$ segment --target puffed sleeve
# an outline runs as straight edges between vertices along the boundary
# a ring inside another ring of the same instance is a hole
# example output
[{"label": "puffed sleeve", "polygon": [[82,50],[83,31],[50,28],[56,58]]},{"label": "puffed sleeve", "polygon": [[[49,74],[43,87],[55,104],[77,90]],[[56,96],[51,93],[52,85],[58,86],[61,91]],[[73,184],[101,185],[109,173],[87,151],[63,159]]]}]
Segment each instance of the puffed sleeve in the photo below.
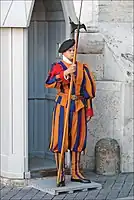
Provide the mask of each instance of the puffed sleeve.
[{"label": "puffed sleeve", "polygon": [[47,78],[45,82],[45,87],[48,88],[55,88],[57,85],[57,83],[64,82],[66,84],[70,83],[68,82],[70,81],[65,78],[67,77],[64,77],[64,71],[61,66],[60,64],[56,63],[52,64],[52,66],[50,72],[48,74]]},{"label": "puffed sleeve", "polygon": [[86,114],[87,118],[88,116],[92,117],[94,115],[93,111],[92,100],[95,96],[96,92],[96,85],[95,80],[92,73],[89,69],[87,65],[84,65],[84,70],[85,86],[85,91],[84,91],[86,99]]}]

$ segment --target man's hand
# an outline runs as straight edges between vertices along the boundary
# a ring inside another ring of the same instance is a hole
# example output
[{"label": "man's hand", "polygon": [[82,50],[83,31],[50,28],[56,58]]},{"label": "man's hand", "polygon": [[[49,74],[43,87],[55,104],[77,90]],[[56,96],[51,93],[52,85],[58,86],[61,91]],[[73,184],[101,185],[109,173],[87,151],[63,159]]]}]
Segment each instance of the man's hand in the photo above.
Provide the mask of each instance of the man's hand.
[{"label": "man's hand", "polygon": [[76,70],[76,64],[72,64],[68,69],[64,71],[64,75],[67,76],[74,73]]}]

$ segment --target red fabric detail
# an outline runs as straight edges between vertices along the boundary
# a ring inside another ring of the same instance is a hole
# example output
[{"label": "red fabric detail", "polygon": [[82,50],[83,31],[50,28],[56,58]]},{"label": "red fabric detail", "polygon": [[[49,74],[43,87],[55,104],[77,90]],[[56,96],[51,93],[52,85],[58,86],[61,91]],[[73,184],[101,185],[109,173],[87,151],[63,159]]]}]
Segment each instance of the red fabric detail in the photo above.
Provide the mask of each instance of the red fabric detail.
[{"label": "red fabric detail", "polygon": [[93,110],[94,109],[91,108],[87,109],[86,114],[87,117],[90,117],[88,116],[92,117],[94,115]]},{"label": "red fabric detail", "polygon": [[64,71],[61,71],[60,74],[60,79],[64,81],[65,80],[64,77]]},{"label": "red fabric detail", "polygon": [[57,63],[53,66],[53,69],[51,71],[51,78],[52,78],[56,75],[60,73],[61,70],[62,72],[62,70],[61,66]]},{"label": "red fabric detail", "polygon": [[51,77],[49,78],[53,78],[55,75],[59,75],[59,78],[63,81],[67,83],[69,83],[69,80],[64,79],[64,71],[61,66],[61,65],[57,63],[53,66],[53,70],[51,72]]}]

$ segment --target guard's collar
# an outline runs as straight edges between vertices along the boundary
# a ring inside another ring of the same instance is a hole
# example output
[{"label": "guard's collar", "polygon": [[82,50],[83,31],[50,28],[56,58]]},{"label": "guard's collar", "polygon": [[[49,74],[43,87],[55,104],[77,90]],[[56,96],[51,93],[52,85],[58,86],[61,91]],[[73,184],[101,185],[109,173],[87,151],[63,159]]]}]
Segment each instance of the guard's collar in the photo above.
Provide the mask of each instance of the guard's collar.
[{"label": "guard's collar", "polygon": [[68,58],[63,55],[63,61],[64,61],[69,64],[73,64],[72,63]]}]

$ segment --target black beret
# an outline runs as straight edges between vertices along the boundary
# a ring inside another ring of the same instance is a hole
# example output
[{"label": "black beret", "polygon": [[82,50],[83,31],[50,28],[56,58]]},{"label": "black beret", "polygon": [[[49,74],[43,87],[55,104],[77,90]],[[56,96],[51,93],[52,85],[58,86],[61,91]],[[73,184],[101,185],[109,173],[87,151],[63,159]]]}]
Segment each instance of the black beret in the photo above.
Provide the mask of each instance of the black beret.
[{"label": "black beret", "polygon": [[59,53],[63,53],[73,46],[74,46],[75,42],[75,40],[73,39],[69,39],[65,41],[61,44],[61,45],[58,51]]}]

